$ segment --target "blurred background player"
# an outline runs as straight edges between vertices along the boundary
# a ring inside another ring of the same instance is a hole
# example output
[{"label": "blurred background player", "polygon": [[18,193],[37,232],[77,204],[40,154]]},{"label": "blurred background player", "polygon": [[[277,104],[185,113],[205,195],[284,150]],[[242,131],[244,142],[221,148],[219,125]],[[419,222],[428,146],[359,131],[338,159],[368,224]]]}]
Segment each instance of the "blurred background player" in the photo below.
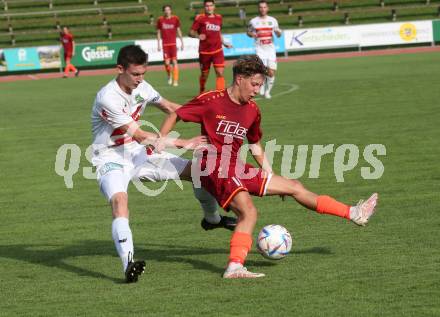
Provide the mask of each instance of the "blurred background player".
[{"label": "blurred background player", "polygon": [[215,2],[212,0],[204,0],[204,13],[196,16],[189,33],[189,36],[200,39],[199,48],[199,60],[201,71],[201,75],[199,80],[200,86],[200,93],[204,92],[211,65],[213,63],[216,75],[216,90],[225,89],[224,68],[224,57],[222,45],[230,49],[233,46],[224,42],[221,34],[222,22],[222,15],[214,13],[215,9]]},{"label": "blurred background player", "polygon": [[70,71],[74,72],[76,77],[77,76],[78,76],[80,71],[71,63],[71,60],[74,55],[75,51],[75,43],[74,38],[72,34],[67,26],[64,26],[62,31],[60,34],[60,40],[62,44],[64,52],[65,68],[63,76],[65,78],[67,78]]},{"label": "blurred background player", "polygon": [[181,43],[181,50],[183,50],[184,46],[181,29],[180,28],[180,21],[178,17],[172,14],[172,10],[171,5],[163,5],[163,11],[164,15],[158,18],[156,26],[157,32],[158,50],[161,51],[161,39],[162,41],[162,48],[165,67],[168,77],[168,85],[178,86],[179,72],[178,67],[177,56],[176,35],[178,35]]},{"label": "blurred background player", "polygon": [[275,33],[277,37],[280,37],[282,33],[279,27],[278,22],[274,17],[268,15],[269,8],[266,1],[259,1],[258,8],[259,12],[259,16],[255,17],[249,22],[247,34],[251,37],[255,38],[256,53],[260,58],[268,69],[268,75],[266,78],[265,82],[259,93],[268,99],[272,98],[270,93],[274,84],[275,78],[275,72],[277,68],[276,52],[274,43],[273,42],[273,34]]},{"label": "blurred background player", "polygon": [[[274,174],[260,142],[262,137],[260,110],[252,98],[258,93],[267,73],[267,69],[258,56],[241,56],[233,65],[233,84],[225,90],[208,92],[197,97],[170,114],[162,125],[161,134],[165,136],[171,131],[178,119],[201,124],[201,132],[207,135],[212,149],[200,147],[199,166],[214,171],[209,174],[192,175],[193,179],[199,175],[201,185],[215,197],[220,206],[226,210],[232,210],[239,218],[230,242],[229,263],[223,275],[224,278],[262,278],[265,274],[249,272],[243,265],[252,245],[252,235],[257,219],[257,210],[250,195],[258,196],[273,195],[289,196],[305,207],[316,212],[346,218],[359,225],[364,226],[373,214],[379,196],[375,193],[366,201],[354,206],[344,204],[327,195],[318,195],[308,190],[297,180],[290,179]],[[246,137],[251,153],[260,168],[255,168],[240,159],[239,152]]]}]

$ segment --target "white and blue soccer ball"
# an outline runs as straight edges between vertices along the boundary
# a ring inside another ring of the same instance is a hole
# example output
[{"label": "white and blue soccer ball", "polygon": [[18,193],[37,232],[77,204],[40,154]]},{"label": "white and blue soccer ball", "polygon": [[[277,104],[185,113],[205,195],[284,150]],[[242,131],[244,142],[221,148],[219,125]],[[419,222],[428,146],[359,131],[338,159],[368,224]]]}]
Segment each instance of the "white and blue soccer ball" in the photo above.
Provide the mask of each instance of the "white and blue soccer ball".
[{"label": "white and blue soccer ball", "polygon": [[256,247],[258,252],[263,255],[263,257],[273,260],[279,260],[284,258],[290,251],[292,247],[292,237],[288,230],[284,227],[280,225],[276,225],[272,224],[264,227],[259,233],[257,239]]}]

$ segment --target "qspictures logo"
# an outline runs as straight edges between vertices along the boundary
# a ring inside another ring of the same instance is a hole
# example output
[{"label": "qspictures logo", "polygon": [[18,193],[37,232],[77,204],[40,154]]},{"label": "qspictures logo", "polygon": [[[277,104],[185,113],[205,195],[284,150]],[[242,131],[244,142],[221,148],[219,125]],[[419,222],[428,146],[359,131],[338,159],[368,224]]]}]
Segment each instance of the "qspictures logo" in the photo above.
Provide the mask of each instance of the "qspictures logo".
[{"label": "qspictures logo", "polygon": [[115,53],[115,49],[109,49],[107,45],[103,45],[101,46],[97,46],[96,48],[92,48],[89,46],[84,47],[81,54],[84,60],[88,62],[102,61],[109,60],[113,60],[113,57]]}]

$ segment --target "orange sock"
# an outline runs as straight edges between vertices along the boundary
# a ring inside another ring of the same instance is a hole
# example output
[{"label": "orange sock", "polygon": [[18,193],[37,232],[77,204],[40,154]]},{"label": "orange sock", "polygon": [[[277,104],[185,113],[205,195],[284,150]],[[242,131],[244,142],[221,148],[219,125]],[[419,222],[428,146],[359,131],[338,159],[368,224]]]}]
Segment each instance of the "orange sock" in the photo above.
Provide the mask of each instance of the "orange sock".
[{"label": "orange sock", "polygon": [[224,77],[217,77],[216,80],[216,90],[223,90],[225,87],[225,81]]},{"label": "orange sock", "polygon": [[171,66],[170,65],[166,65],[165,63],[164,67],[165,65],[165,69],[167,73],[168,77],[170,77],[171,70]]},{"label": "orange sock", "polygon": [[229,262],[232,262],[244,264],[247,255],[251,248],[252,244],[252,238],[250,234],[242,232],[233,232],[230,242],[230,251]]},{"label": "orange sock", "polygon": [[72,64],[70,64],[72,72],[76,72],[77,71],[76,67]]},{"label": "orange sock", "polygon": [[200,93],[203,93],[205,90],[206,79],[204,77],[200,76],[199,80],[200,88]]},{"label": "orange sock", "polygon": [[317,206],[316,210],[318,213],[327,214],[338,216],[344,218],[351,219],[349,218],[350,210],[350,206],[347,205],[337,201],[333,198],[329,196],[322,195],[317,197]]},{"label": "orange sock", "polygon": [[173,71],[173,80],[175,83],[178,82],[179,76],[179,70],[177,65],[175,65]]},{"label": "orange sock", "polygon": [[65,68],[64,73],[66,76],[70,71],[74,72],[78,71],[77,70],[73,64],[69,63],[68,63]]}]

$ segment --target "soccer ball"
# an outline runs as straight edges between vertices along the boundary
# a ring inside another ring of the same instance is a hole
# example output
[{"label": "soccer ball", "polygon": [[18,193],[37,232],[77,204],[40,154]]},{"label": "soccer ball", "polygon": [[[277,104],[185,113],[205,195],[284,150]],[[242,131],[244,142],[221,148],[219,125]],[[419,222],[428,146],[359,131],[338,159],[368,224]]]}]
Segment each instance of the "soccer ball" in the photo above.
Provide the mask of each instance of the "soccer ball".
[{"label": "soccer ball", "polygon": [[279,260],[283,258],[288,254],[291,249],[292,245],[292,238],[290,234],[287,229],[280,225],[272,225],[274,224],[266,226],[259,232],[256,245],[257,247],[257,251],[263,255],[263,257],[274,260]]}]

